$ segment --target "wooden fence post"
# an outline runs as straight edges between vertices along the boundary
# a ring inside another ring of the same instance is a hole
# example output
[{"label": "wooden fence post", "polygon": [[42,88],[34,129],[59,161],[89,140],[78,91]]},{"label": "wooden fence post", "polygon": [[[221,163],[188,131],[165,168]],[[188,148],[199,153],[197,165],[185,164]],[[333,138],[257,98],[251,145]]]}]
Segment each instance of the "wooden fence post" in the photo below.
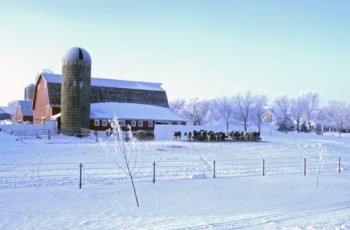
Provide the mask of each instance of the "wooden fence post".
[{"label": "wooden fence post", "polygon": [[263,174],[261,175],[265,176],[265,160],[264,158],[262,162],[263,166]]},{"label": "wooden fence post", "polygon": [[306,176],[306,158],[304,158],[304,176]]},{"label": "wooden fence post", "polygon": [[79,168],[80,166],[80,173],[79,176],[80,174],[79,179],[79,189],[82,189],[82,173],[83,165],[81,162]]},{"label": "wooden fence post", "polygon": [[156,180],[156,174],[155,176],[156,170],[156,164],[154,160],[153,165],[153,180],[152,180],[154,184]]},{"label": "wooden fence post", "polygon": [[213,178],[216,178],[216,162],[214,159],[213,164]]}]

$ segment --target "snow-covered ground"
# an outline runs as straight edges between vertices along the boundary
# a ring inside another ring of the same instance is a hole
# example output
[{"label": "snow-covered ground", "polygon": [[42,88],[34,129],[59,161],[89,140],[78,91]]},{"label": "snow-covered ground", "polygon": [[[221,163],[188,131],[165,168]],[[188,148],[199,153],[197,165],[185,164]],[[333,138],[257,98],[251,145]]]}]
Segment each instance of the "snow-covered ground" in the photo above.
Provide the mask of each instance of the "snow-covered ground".
[{"label": "snow-covered ground", "polygon": [[[313,134],[281,133],[265,130],[262,142],[240,142],[206,143],[162,141],[135,142],[138,158],[138,170],[135,178],[140,207],[136,207],[131,185],[122,172],[113,163],[100,144],[95,142],[93,137],[89,139],[54,137],[50,140],[42,139],[16,140],[16,138],[0,131],[0,229],[242,229],[350,229],[350,137],[333,135],[317,136]],[[83,188],[79,189],[79,164],[83,162]],[[152,182],[153,162],[156,162],[156,183]],[[265,160],[265,176],[263,176],[262,160]],[[304,176],[304,158],[306,158],[306,172]],[[216,177],[213,178],[214,159]],[[339,174],[339,157],[341,161]]]}]

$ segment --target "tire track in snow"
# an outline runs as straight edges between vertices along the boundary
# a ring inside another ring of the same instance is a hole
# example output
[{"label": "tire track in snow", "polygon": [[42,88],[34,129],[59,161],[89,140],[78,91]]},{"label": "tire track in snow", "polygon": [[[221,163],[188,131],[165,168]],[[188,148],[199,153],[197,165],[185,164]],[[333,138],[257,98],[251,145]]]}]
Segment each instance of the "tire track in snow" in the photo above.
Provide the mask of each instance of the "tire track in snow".
[{"label": "tire track in snow", "polygon": [[[190,230],[194,229],[198,230],[203,229],[230,229],[261,228],[265,226],[263,225],[274,224],[280,225],[285,221],[312,216],[314,216],[350,209],[350,206],[337,207],[333,207],[312,209],[296,211],[284,212],[267,215],[240,219],[233,221],[226,222],[220,223],[211,223],[204,225],[195,226],[183,228],[179,228],[176,230]],[[349,202],[344,202],[343,204],[349,205]]]}]

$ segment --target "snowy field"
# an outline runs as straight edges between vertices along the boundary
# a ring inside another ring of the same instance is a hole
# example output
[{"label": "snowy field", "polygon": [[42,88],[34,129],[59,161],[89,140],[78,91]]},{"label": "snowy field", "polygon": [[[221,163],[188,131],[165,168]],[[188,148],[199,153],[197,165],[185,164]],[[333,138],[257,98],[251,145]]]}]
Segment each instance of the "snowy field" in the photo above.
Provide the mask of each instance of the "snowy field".
[{"label": "snowy field", "polygon": [[[15,140],[17,138],[0,132],[0,229],[172,229],[350,229],[350,137],[333,135],[317,136],[313,134],[281,133],[265,130],[261,142],[241,142],[207,143],[160,141],[139,142],[135,143],[138,158],[135,178],[140,207],[136,206],[131,185],[121,170],[113,163],[100,144],[95,142],[94,138],[81,139],[77,138],[52,137],[51,140],[41,139]],[[82,189],[79,189],[80,163],[82,163]],[[153,162],[156,162],[156,180],[153,184]]]}]

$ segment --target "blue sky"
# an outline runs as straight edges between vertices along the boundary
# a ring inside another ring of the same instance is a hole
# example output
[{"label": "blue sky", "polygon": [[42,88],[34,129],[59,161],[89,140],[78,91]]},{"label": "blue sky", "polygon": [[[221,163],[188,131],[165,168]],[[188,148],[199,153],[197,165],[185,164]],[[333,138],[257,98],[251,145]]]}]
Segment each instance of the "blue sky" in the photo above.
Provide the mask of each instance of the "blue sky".
[{"label": "blue sky", "polygon": [[92,76],[97,77],[127,80],[160,82],[168,94],[170,100],[177,98],[189,99],[194,98],[209,99],[222,96],[231,96],[239,89],[267,95],[271,102],[276,95],[287,94],[293,97],[306,90],[317,92],[324,103],[332,99],[342,99],[350,102],[350,80],[349,76],[350,50],[350,1],[342,0],[317,1],[291,0],[280,1],[264,0],[215,0],[137,1],[128,0],[74,1],[38,0],[26,1],[0,0],[0,58],[1,64],[0,105],[6,105],[10,100],[23,99],[24,87],[35,81],[35,76],[44,69],[49,69],[56,73],[61,73],[61,59],[70,47],[77,46],[85,48],[92,56]]}]

